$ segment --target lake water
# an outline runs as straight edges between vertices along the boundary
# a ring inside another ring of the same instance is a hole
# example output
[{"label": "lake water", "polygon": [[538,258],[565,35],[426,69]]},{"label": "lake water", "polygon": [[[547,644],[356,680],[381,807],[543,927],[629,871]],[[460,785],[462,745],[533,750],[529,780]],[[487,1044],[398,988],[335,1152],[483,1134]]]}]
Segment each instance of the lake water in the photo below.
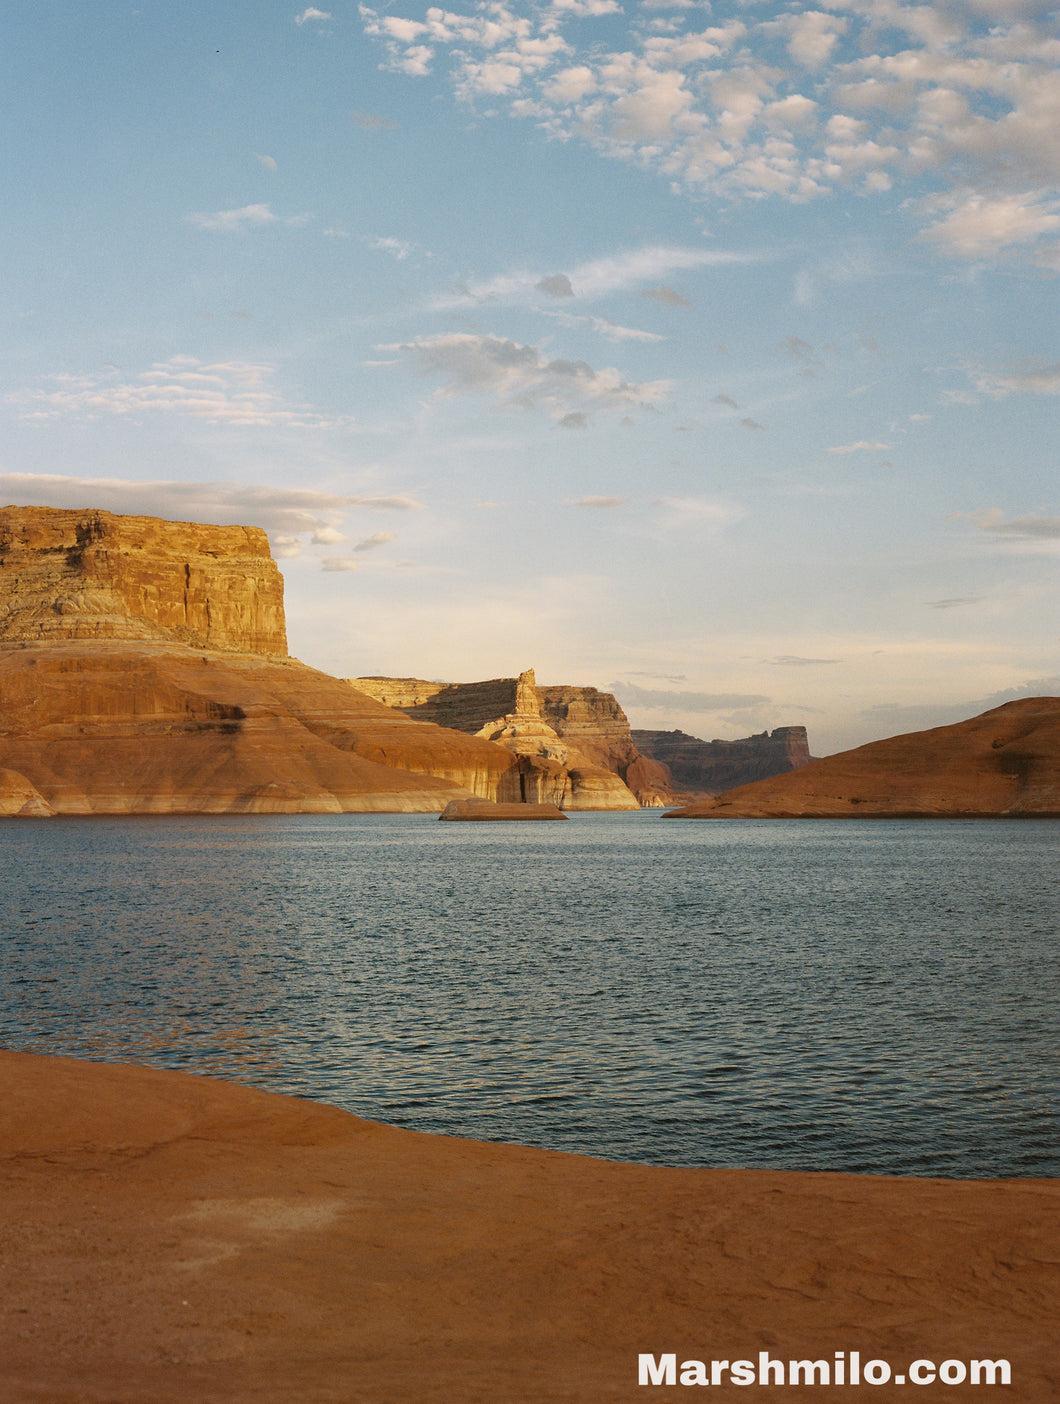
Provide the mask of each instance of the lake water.
[{"label": "lake water", "polygon": [[0,1046],[197,1071],[337,1104],[364,1116],[412,1128],[660,1164],[769,1167],[965,1177],[1060,1174],[1060,821],[670,821],[645,813],[573,816],[566,824],[446,824],[429,815],[7,821],[0,826],[3,937],[0,943]]}]

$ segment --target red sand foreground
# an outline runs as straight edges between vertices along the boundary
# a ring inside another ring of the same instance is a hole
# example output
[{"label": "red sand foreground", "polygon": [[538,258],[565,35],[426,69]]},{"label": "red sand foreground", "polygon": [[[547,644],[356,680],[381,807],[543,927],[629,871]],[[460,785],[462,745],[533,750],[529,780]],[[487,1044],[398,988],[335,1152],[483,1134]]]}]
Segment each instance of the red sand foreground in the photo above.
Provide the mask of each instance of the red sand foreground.
[{"label": "red sand foreground", "polygon": [[644,1400],[675,1397],[675,1390],[637,1384],[638,1352],[674,1353],[677,1360],[834,1359],[836,1350],[888,1362],[896,1375],[923,1358],[956,1375],[974,1359],[1010,1360],[1012,1386],[739,1387],[726,1372],[706,1398],[1055,1401],[1060,1399],[1060,1180],[950,1181],[756,1171],[660,1169],[418,1134],[367,1123],[333,1108],[176,1073],[0,1052],[0,1275],[0,1400],[87,1404],[211,1404],[215,1401],[515,1402]]}]

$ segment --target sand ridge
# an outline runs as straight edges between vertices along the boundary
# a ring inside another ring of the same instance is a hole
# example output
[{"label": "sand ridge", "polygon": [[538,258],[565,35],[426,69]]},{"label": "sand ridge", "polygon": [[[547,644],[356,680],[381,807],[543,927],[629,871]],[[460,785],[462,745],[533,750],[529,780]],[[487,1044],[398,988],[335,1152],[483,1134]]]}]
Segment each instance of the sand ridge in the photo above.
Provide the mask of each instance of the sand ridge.
[{"label": "sand ridge", "polygon": [[[1006,1356],[1012,1363],[1013,1387],[898,1390],[919,1399],[1013,1399],[1029,1404],[1060,1399],[1060,1366],[1055,1353],[1060,1275],[1060,1181],[948,1181],[784,1172],[653,1168],[415,1133],[366,1122],[334,1108],[186,1074],[0,1052],[0,1398],[13,1404],[212,1404],[216,1401],[477,1402],[623,1401],[673,1397],[672,1390],[637,1387],[637,1354],[676,1351],[678,1358],[814,1358],[852,1349],[893,1363]],[[813,1388],[817,1400],[892,1399],[895,1387]],[[707,1396],[781,1400],[794,1392],[755,1385],[711,1390]]]}]

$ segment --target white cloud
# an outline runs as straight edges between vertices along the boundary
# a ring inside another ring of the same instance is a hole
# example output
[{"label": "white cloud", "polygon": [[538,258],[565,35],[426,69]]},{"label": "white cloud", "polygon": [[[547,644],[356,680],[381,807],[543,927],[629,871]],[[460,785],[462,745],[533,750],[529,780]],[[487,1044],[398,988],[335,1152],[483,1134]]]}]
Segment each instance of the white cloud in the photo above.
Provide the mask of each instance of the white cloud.
[{"label": "white cloud", "polygon": [[920,207],[930,226],[924,236],[942,253],[980,259],[1014,248],[1047,267],[1060,258],[1040,249],[1058,234],[1056,196],[1060,181],[1060,86],[1055,82],[1060,46],[1051,15],[1031,0],[974,0],[966,7],[900,3],[896,0],[830,0],[774,18],[742,6],[742,17],[714,25],[683,5],[672,5],[667,20],[587,31],[580,21],[589,14],[621,13],[613,0],[564,0],[517,15],[500,0],[484,11],[462,14],[432,8],[424,21],[362,9],[366,32],[385,46],[392,68],[421,75],[437,65],[463,102],[484,94],[496,111],[535,121],[552,137],[587,141],[608,156],[644,165],[681,187],[729,197],[812,199],[845,184],[874,196],[904,181],[933,187],[941,203]]},{"label": "white cloud", "polygon": [[268,203],[261,203],[246,206],[236,209],[213,212],[198,212],[187,215],[187,221],[198,228],[215,232],[243,233],[248,230],[278,223],[298,227],[308,222],[310,216],[304,214],[280,217],[275,214]]},{"label": "white cloud", "polygon": [[280,555],[298,554],[305,535],[326,544],[343,538],[336,525],[352,512],[411,511],[422,505],[408,497],[326,493],[305,489],[232,483],[134,480],[38,474],[0,473],[0,494],[7,503],[77,509],[91,507],[123,514],[155,516],[170,520],[215,524],[257,525],[268,531]]},{"label": "white cloud", "polygon": [[177,414],[213,423],[245,427],[308,428],[332,427],[350,420],[329,420],[303,405],[291,405],[270,385],[276,368],[266,362],[229,362],[204,364],[192,356],[178,355],[128,379],[116,370],[80,376],[57,375],[50,378],[51,388],[22,391],[7,397],[21,408],[23,418],[48,419],[71,414],[94,418],[106,415],[134,419],[146,414]]},{"label": "white cloud", "polygon": [[394,532],[377,532],[358,541],[353,548],[355,552],[362,553],[376,549],[380,546],[396,539]]},{"label": "white cloud", "polygon": [[595,509],[608,509],[625,505],[627,499],[622,496],[611,496],[590,495],[575,499],[568,499],[568,505],[579,507]]},{"label": "white cloud", "polygon": [[808,11],[788,17],[788,29],[787,46],[789,52],[796,62],[808,68],[818,69],[831,58],[841,36],[846,33],[849,23],[847,19],[819,11]]},{"label": "white cloud", "polygon": [[641,284],[650,284],[644,295],[658,296],[661,290],[656,286],[659,279],[675,272],[752,262],[758,255],[676,245],[649,245],[591,260],[572,269],[565,275],[545,274],[523,270],[504,273],[485,280],[473,280],[461,285],[455,292],[436,299],[430,305],[430,311],[447,311],[466,306],[468,302],[525,305],[539,303],[538,292],[554,298],[562,278],[576,299],[594,300],[635,289]]},{"label": "white cloud", "polygon": [[411,255],[415,248],[413,243],[391,237],[381,237],[369,240],[370,247],[388,254],[399,261],[404,261]]},{"label": "white cloud", "polygon": [[888,451],[892,446],[884,442],[860,440],[847,444],[829,447],[827,451],[832,454],[843,455],[857,452],[870,451]]},{"label": "white cloud", "polygon": [[944,248],[946,252],[968,258],[990,258],[1013,245],[1036,242],[1041,236],[1060,233],[1060,203],[1051,198],[1045,199],[1037,192],[996,196],[976,192],[961,197],[947,215],[928,227],[921,235],[922,240]]},{"label": "white cloud", "polygon": [[591,68],[586,65],[577,65],[560,70],[551,81],[546,84],[543,91],[548,102],[559,107],[566,107],[578,102],[597,89],[597,79]]},{"label": "white cloud", "polygon": [[450,333],[380,348],[402,352],[425,374],[443,376],[446,382],[437,394],[445,397],[470,392],[490,394],[502,403],[528,408],[542,406],[560,420],[569,412],[589,408],[618,409],[653,406],[670,392],[670,382],[629,383],[615,368],[596,370],[584,361],[545,358],[538,348],[489,335]]},{"label": "white cloud", "polygon": [[616,0],[551,0],[552,10],[562,12],[581,17],[595,17],[620,12],[620,7]]},{"label": "white cloud", "polygon": [[549,312],[545,314],[566,327],[586,327],[604,338],[613,342],[629,341],[648,342],[661,342],[666,339],[663,335],[640,329],[627,327],[602,317],[555,312]]},{"label": "white cloud", "polygon": [[999,398],[1013,394],[1060,394],[1060,363],[1052,363],[1009,372],[980,372],[974,375],[975,387],[981,392]]},{"label": "white cloud", "polygon": [[360,562],[354,557],[325,557],[321,563],[321,569],[325,572],[343,572],[354,571],[360,568]]},{"label": "white cloud", "polygon": [[331,12],[325,12],[312,7],[309,7],[295,17],[295,22],[299,27],[310,21],[326,21],[332,18]]}]

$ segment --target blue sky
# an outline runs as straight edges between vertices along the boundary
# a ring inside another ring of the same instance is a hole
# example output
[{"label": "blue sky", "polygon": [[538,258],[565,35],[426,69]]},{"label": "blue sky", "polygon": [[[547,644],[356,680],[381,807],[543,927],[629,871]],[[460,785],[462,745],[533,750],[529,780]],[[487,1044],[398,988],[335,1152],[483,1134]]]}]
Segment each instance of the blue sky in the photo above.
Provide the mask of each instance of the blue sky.
[{"label": "blue sky", "polygon": [[726,737],[802,722],[816,754],[959,718],[1018,695],[1060,691],[1057,639],[1060,199],[1060,39],[1045,7],[1021,0],[924,6],[881,0],[782,5],[565,0],[458,7],[183,3],[43,3],[5,13],[0,499],[265,526],[285,572],[291,652],[325,671],[469,680],[536,668],[539,681],[614,689],[635,725]]}]

